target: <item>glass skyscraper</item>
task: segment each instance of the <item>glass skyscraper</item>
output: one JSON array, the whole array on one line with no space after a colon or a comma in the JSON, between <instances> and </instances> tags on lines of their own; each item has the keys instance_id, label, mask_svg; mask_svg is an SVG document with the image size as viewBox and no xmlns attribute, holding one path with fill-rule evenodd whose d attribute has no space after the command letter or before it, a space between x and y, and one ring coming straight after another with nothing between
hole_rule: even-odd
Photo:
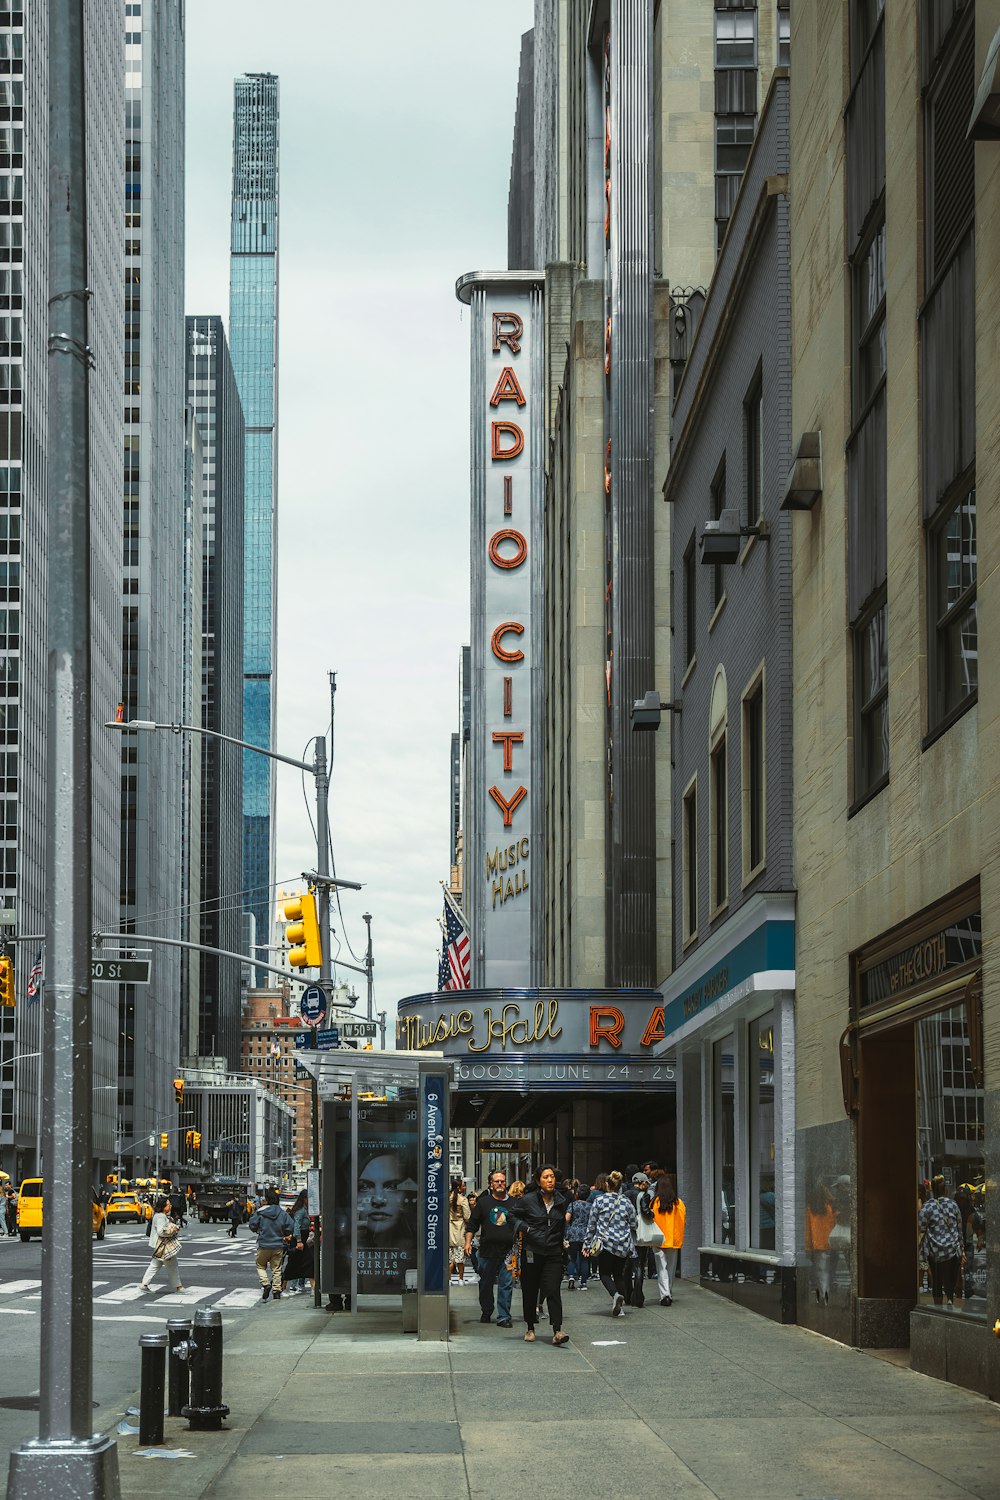
<instances>
[{"instance_id":1,"label":"glass skyscraper","mask_svg":"<svg viewBox=\"0 0 1000 1500\"><path fill-rule=\"evenodd\" d=\"M273 749L275 717L274 676L276 612L278 259L278 80L276 74L247 74L235 79L229 335L232 363L245 420L243 740ZM244 908L255 917L256 943L262 948L269 944L274 885L274 761L248 751L243 753L243 868Z\"/></svg>"}]
</instances>

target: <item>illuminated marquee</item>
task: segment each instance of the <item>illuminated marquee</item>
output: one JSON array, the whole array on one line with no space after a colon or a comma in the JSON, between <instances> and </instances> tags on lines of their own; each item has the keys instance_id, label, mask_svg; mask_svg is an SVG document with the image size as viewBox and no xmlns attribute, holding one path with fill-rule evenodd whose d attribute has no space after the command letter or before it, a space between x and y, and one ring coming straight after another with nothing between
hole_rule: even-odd
<instances>
[{"instance_id":1,"label":"illuminated marquee","mask_svg":"<svg viewBox=\"0 0 1000 1500\"><path fill-rule=\"evenodd\" d=\"M540 711L541 473L543 422L541 280L530 273L475 273L459 282L456 294L472 307L472 565L470 778L466 822L465 907L471 926L474 985L527 985L538 981L539 882L535 869L540 843Z\"/></svg>"}]
</instances>

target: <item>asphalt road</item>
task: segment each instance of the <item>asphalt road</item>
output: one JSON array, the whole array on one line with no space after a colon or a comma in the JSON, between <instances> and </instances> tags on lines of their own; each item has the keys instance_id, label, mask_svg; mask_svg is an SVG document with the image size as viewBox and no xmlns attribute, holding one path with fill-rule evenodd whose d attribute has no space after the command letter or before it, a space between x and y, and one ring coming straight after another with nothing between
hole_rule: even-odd
<instances>
[{"instance_id":1,"label":"asphalt road","mask_svg":"<svg viewBox=\"0 0 1000 1500\"><path fill-rule=\"evenodd\" d=\"M253 1258L257 1242L244 1225L234 1240L228 1238L225 1225L201 1225L189 1220L179 1257L180 1279L186 1291L172 1295L162 1269L154 1282L155 1294L141 1294L137 1285L149 1263L149 1245L143 1226L109 1225L103 1242L93 1241L93 1322L95 1430L105 1427L124 1412L125 1398L138 1388L140 1364L138 1338L143 1332L162 1331L168 1318L192 1315L197 1308L216 1308L222 1313L225 1336L237 1333L253 1318L280 1318L285 1311L305 1304L305 1298L283 1299L280 1304L262 1303ZM41 1282L41 1242L0 1236L0 1494L6 1481L7 1452L25 1439L37 1436L39 1377Z\"/></svg>"}]
</instances>

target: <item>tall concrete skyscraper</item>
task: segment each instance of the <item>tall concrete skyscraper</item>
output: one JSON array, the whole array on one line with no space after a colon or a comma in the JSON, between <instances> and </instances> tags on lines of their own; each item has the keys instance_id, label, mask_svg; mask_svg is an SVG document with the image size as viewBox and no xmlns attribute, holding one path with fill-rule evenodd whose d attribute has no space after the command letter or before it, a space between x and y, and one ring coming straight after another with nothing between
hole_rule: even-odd
<instances>
[{"instance_id":1,"label":"tall concrete skyscraper","mask_svg":"<svg viewBox=\"0 0 1000 1500\"><path fill-rule=\"evenodd\" d=\"M185 488L183 256L184 230L184 8L181 0L129 0L125 7L125 172L124 195L125 290L123 537L120 628L122 705L124 720L183 721ZM183 784L183 748L180 735L126 732L121 735L121 931L175 938L182 936ZM149 986L121 986L119 1043L120 1105L125 1141L139 1140L134 1156L150 1158L149 1134L170 1128L176 1110L171 1082L180 1050L181 959L175 948L154 948Z\"/></svg>"},{"instance_id":2,"label":"tall concrete skyscraper","mask_svg":"<svg viewBox=\"0 0 1000 1500\"><path fill-rule=\"evenodd\" d=\"M48 45L46 6L0 8L0 625L0 933L38 934L44 930L46 725L45 622L49 540L45 518L47 413ZM104 929L117 927L119 842L118 742L101 727L119 698L121 510L120 491L123 249L120 223L124 72L120 7L107 0L91 0L86 31L89 334L95 358L90 377L91 636L93 921ZM17 1180L36 1169L38 1066L44 999L31 1003L26 992L27 975L43 945L20 943L15 950L16 1009L0 1009L0 1165ZM114 1148L117 998L112 987L98 985L93 995L94 1151L98 1162L110 1160Z\"/></svg>"},{"instance_id":3,"label":"tall concrete skyscraper","mask_svg":"<svg viewBox=\"0 0 1000 1500\"><path fill-rule=\"evenodd\" d=\"M230 349L246 425L245 458L243 736L248 743L274 748L276 604L278 349L278 80L276 74L247 74L235 79L231 234ZM258 947L269 944L275 878L273 833L275 797L274 762L252 752L243 752L243 880L245 909L254 915Z\"/></svg>"},{"instance_id":4,"label":"tall concrete skyscraper","mask_svg":"<svg viewBox=\"0 0 1000 1500\"><path fill-rule=\"evenodd\" d=\"M221 317L187 318L187 399L202 439L202 468L198 477L204 533L200 718L196 722L221 734L242 739L243 696L244 418ZM195 942L236 953L242 950L242 759L238 748L206 736L201 741L200 935ZM232 1068L238 1066L241 1048L241 965L204 952L197 956L201 973L187 1019L186 1055L224 1055Z\"/></svg>"}]
</instances>

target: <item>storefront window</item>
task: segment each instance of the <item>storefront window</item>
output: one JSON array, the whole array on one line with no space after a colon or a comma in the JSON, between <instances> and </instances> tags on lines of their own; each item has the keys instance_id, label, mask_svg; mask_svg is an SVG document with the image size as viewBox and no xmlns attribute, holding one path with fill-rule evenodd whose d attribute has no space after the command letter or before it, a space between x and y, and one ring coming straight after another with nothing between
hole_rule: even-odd
<instances>
[{"instance_id":1,"label":"storefront window","mask_svg":"<svg viewBox=\"0 0 1000 1500\"><path fill-rule=\"evenodd\" d=\"M748 1092L749 1118L751 1247L773 1251L776 1241L775 1216L775 1190L776 1156L774 1121L774 1011L750 1022L748 1030Z\"/></svg>"},{"instance_id":2,"label":"storefront window","mask_svg":"<svg viewBox=\"0 0 1000 1500\"><path fill-rule=\"evenodd\" d=\"M965 1007L959 1006L920 1019L916 1025L917 1102L918 1298L919 1304L985 1315L987 1253L985 1227L984 1090L976 1085L972 1070Z\"/></svg>"},{"instance_id":3,"label":"storefront window","mask_svg":"<svg viewBox=\"0 0 1000 1500\"><path fill-rule=\"evenodd\" d=\"M715 1239L717 1243L734 1245L736 1240L735 1161L735 1095L734 1091L736 1039L735 1034L731 1033L714 1044L713 1059L715 1105Z\"/></svg>"}]
</instances>

